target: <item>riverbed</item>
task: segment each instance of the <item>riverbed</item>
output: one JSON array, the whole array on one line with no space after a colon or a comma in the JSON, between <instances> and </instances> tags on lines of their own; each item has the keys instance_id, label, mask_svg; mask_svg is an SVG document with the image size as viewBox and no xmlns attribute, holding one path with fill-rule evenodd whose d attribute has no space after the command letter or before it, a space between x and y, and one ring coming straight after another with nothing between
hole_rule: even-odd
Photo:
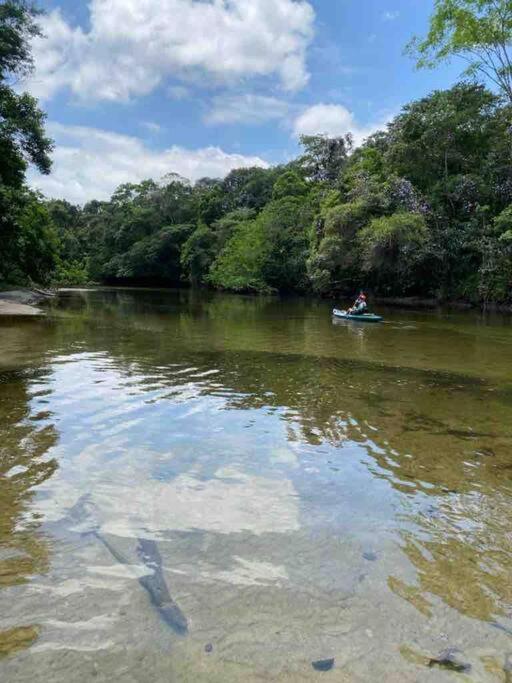
<instances>
[{"instance_id":1,"label":"riverbed","mask_svg":"<svg viewBox=\"0 0 512 683\"><path fill-rule=\"evenodd\" d=\"M512 662L512 319L469 312L380 310L386 321L378 325L332 320L329 302L161 290L99 289L62 292L43 318L0 319L0 680L12 682L127 681L141 682L366 681L509 681Z\"/></svg>"}]
</instances>

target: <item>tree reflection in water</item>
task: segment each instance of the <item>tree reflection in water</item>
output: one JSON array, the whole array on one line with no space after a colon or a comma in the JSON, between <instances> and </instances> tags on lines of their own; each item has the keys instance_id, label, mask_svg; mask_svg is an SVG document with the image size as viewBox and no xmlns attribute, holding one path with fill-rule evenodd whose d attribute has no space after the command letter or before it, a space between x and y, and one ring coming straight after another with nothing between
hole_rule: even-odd
<instances>
[{"instance_id":1,"label":"tree reflection in water","mask_svg":"<svg viewBox=\"0 0 512 683\"><path fill-rule=\"evenodd\" d=\"M35 387L44 373L43 369L0 370L0 477L0 590L11 590L14 602L16 594L15 586L26 583L32 576L48 572L51 552L49 542L41 527L41 520L31 513L31 503L37 486L52 476L58 466L57 461L46 457L49 450L57 443L58 435L49 415L43 411L34 414L31 405ZM31 645L37 638L39 629L36 624L17 624L13 609L13 615L2 615L2 629L0 633L0 657L8 655Z\"/></svg>"}]
</instances>

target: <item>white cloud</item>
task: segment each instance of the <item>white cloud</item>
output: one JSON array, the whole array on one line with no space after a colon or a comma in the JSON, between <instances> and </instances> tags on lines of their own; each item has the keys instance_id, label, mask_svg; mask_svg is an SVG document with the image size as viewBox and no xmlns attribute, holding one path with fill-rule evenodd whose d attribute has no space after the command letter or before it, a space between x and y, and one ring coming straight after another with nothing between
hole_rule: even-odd
<instances>
[{"instance_id":1,"label":"white cloud","mask_svg":"<svg viewBox=\"0 0 512 683\"><path fill-rule=\"evenodd\" d=\"M281 119L288 113L289 106L287 102L274 97L253 94L249 94L217 96L213 100L213 108L205 117L205 122L209 124L229 124L236 123L259 124L270 120Z\"/></svg>"},{"instance_id":2,"label":"white cloud","mask_svg":"<svg viewBox=\"0 0 512 683\"><path fill-rule=\"evenodd\" d=\"M167 94L171 99L178 100L182 100L187 99L191 96L191 92L187 87L180 85L170 86L167 90Z\"/></svg>"},{"instance_id":3,"label":"white cloud","mask_svg":"<svg viewBox=\"0 0 512 683\"><path fill-rule=\"evenodd\" d=\"M400 12L396 11L387 11L383 13L382 17L384 21L393 21L395 20L400 16Z\"/></svg>"},{"instance_id":4,"label":"white cloud","mask_svg":"<svg viewBox=\"0 0 512 683\"><path fill-rule=\"evenodd\" d=\"M57 142L52 173L48 176L39 175L33 168L29 173L29 183L49 197L65 198L72 202L81 203L93 199L108 199L119 184L127 182L136 182L146 178L159 179L172 171L194 181L203 176L222 177L235 168L250 166L269 166L261 157L229 154L217 147L209 147L192 150L177 146L162 150L150 149L138 138L93 128L50 123L47 130Z\"/></svg>"},{"instance_id":5,"label":"white cloud","mask_svg":"<svg viewBox=\"0 0 512 683\"><path fill-rule=\"evenodd\" d=\"M147 131L151 133L156 134L160 133L162 131L162 127L158 123L150 121L146 121L141 124Z\"/></svg>"},{"instance_id":6,"label":"white cloud","mask_svg":"<svg viewBox=\"0 0 512 683\"><path fill-rule=\"evenodd\" d=\"M306 50L313 37L314 12L309 0L89 0L90 30L70 26L57 9L40 19L46 39L34 39L34 54L37 71L29 86L35 96L48 99L63 88L69 88L74 95L85 100L126 101L133 97L147 94L170 76L188 79L206 79L210 82L231 83L248 77L277 76L285 89L292 91L303 87L308 79L305 62Z\"/></svg>"},{"instance_id":7,"label":"white cloud","mask_svg":"<svg viewBox=\"0 0 512 683\"><path fill-rule=\"evenodd\" d=\"M341 105L321 103L308 108L295 119L294 126L295 136L323 134L333 137L341 136L348 133L352 133L355 145L360 145L366 138L378 130L385 128L389 117L368 125L361 125L355 119L354 114L345 107Z\"/></svg>"}]
</instances>

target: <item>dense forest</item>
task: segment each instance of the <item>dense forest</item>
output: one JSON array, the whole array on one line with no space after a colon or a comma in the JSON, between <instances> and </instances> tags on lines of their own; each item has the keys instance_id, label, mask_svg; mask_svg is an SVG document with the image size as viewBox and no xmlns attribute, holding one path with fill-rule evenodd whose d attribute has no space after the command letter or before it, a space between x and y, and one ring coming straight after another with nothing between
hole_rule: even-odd
<instances>
[{"instance_id":1,"label":"dense forest","mask_svg":"<svg viewBox=\"0 0 512 683\"><path fill-rule=\"evenodd\" d=\"M15 0L0 4L0 281L33 281L58 284L108 283L204 286L243 292L291 292L334 295L365 287L379 296L415 295L480 302L504 302L512 299L512 102L510 92L510 67L495 70L496 94L476 79L491 68L484 61L474 62L465 78L449 90L437 91L405 106L385 128L356 148L350 135L343 137L303 136L299 158L281 167L236 169L223 179L204 178L193 184L169 171L167 177L119 186L109 201L92 201L82 206L40 196L25 185L26 164L34 163L42 173L50 172L51 141L44 135L44 116L32 96L15 93L10 83L31 70L30 38L38 32L36 11ZM509 2L437 1L428 38L410 43L420 66L468 50L475 52L475 41L483 42L485 24L477 23L471 36L468 14L442 16L443 5L484 8L472 16L480 22L493 20L491 6L509 12L497 38L495 21L489 41L505 50L512 34L512 10ZM456 37L461 25L465 35Z\"/></svg>"}]
</instances>

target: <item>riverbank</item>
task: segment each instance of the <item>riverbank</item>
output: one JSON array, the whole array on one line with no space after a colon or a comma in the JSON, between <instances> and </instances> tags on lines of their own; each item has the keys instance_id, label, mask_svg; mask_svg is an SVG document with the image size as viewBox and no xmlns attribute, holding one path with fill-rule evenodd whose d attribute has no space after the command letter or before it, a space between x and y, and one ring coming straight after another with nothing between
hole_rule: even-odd
<instances>
[{"instance_id":1,"label":"riverbank","mask_svg":"<svg viewBox=\"0 0 512 683\"><path fill-rule=\"evenodd\" d=\"M409 310L433 310L476 311L492 313L512 314L512 303L484 302L473 302L466 300L453 300L429 297L415 296L381 296L369 294L369 300L372 307L379 306ZM177 286L161 284L150 285L133 283L127 284L123 282L118 284L112 283L90 283L86 285L66 286L59 287L57 291L67 293L75 291L102 290L125 291L187 291L194 289L187 286ZM352 296L341 293L324 297L319 297L312 294L290 294L275 292L264 294L252 292L236 292L228 290L220 290L207 287L201 287L193 291L202 291L214 293L223 293L227 295L242 297L271 297L312 299L320 301L327 301L331 300L338 303L350 304L353 300L354 294ZM0 291L0 299L2 295Z\"/></svg>"},{"instance_id":2,"label":"riverbank","mask_svg":"<svg viewBox=\"0 0 512 683\"><path fill-rule=\"evenodd\" d=\"M474 303L468 301L454 300L454 301L429 298L413 297L376 297L372 299L373 304L392 307L416 310L427 309L437 309L442 308L460 310L476 310L500 313L512 313L512 305L509 303L486 302Z\"/></svg>"},{"instance_id":3,"label":"riverbank","mask_svg":"<svg viewBox=\"0 0 512 683\"><path fill-rule=\"evenodd\" d=\"M0 291L0 316L37 316L44 315L44 311L39 308L40 305L45 303L56 296L53 292L36 289L20 289Z\"/></svg>"}]
</instances>

